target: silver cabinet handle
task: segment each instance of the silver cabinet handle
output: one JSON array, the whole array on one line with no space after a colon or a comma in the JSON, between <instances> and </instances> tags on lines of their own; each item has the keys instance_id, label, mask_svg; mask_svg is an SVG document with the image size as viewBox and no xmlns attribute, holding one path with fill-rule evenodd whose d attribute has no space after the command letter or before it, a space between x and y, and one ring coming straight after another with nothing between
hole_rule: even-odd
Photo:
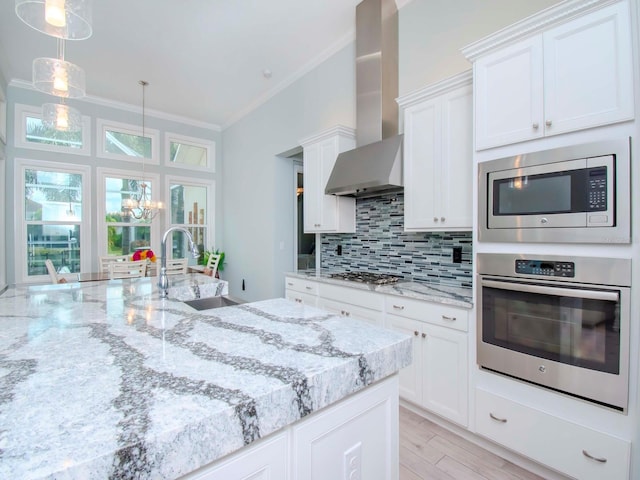
<instances>
[{"instance_id":1,"label":"silver cabinet handle","mask_svg":"<svg viewBox=\"0 0 640 480\"><path fill-rule=\"evenodd\" d=\"M597 462L602 463L606 463L608 459L600 457L595 457L589 454L586 450L582 450L583 455L588 458Z\"/></svg>"},{"instance_id":2,"label":"silver cabinet handle","mask_svg":"<svg viewBox=\"0 0 640 480\"><path fill-rule=\"evenodd\" d=\"M442 319L448 321L455 321L458 319L455 317L450 317L445 315L441 315Z\"/></svg>"},{"instance_id":3,"label":"silver cabinet handle","mask_svg":"<svg viewBox=\"0 0 640 480\"><path fill-rule=\"evenodd\" d=\"M394 303L393 307L394 309L403 310L404 310L405 307L402 305L395 305Z\"/></svg>"},{"instance_id":4,"label":"silver cabinet handle","mask_svg":"<svg viewBox=\"0 0 640 480\"><path fill-rule=\"evenodd\" d=\"M494 414L490 413L489 414L490 418L498 422L503 423L507 423L507 419L496 417Z\"/></svg>"},{"instance_id":5,"label":"silver cabinet handle","mask_svg":"<svg viewBox=\"0 0 640 480\"><path fill-rule=\"evenodd\" d=\"M552 121L550 120L546 120L545 125L546 123L546 126L550 127L552 125Z\"/></svg>"},{"instance_id":6,"label":"silver cabinet handle","mask_svg":"<svg viewBox=\"0 0 640 480\"><path fill-rule=\"evenodd\" d=\"M312 290L313 288L314 287L306 286L306 288L305 286L306 290Z\"/></svg>"},{"instance_id":7,"label":"silver cabinet handle","mask_svg":"<svg viewBox=\"0 0 640 480\"><path fill-rule=\"evenodd\" d=\"M289 286L293 286L293 283L289 282L287 282L288 287Z\"/></svg>"},{"instance_id":8,"label":"silver cabinet handle","mask_svg":"<svg viewBox=\"0 0 640 480\"><path fill-rule=\"evenodd\" d=\"M445 222L446 218L445 220L445 217L442 217L440 218L441 222Z\"/></svg>"},{"instance_id":9,"label":"silver cabinet handle","mask_svg":"<svg viewBox=\"0 0 640 480\"><path fill-rule=\"evenodd\" d=\"M438 222L438 218L436 217L433 218L434 222Z\"/></svg>"},{"instance_id":10,"label":"silver cabinet handle","mask_svg":"<svg viewBox=\"0 0 640 480\"><path fill-rule=\"evenodd\" d=\"M419 334L419 332L418 331L414 331L414 336L418 336Z\"/></svg>"},{"instance_id":11,"label":"silver cabinet handle","mask_svg":"<svg viewBox=\"0 0 640 480\"><path fill-rule=\"evenodd\" d=\"M536 130L540 127L539 126L538 122L534 122L532 125L532 127L535 131Z\"/></svg>"},{"instance_id":12,"label":"silver cabinet handle","mask_svg":"<svg viewBox=\"0 0 640 480\"><path fill-rule=\"evenodd\" d=\"M298 298L293 299L296 301L294 302L301 303L302 303L302 299Z\"/></svg>"},{"instance_id":13,"label":"silver cabinet handle","mask_svg":"<svg viewBox=\"0 0 640 480\"><path fill-rule=\"evenodd\" d=\"M426 336L426 333L422 333L422 335L421 335L423 339L426 338L427 334Z\"/></svg>"}]
</instances>

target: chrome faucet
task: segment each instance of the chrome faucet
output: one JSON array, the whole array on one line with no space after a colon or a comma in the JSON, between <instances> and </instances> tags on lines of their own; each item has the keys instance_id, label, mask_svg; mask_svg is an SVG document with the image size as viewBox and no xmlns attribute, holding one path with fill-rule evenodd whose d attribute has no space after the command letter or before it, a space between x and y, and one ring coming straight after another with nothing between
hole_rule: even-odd
<instances>
[{"instance_id":1,"label":"chrome faucet","mask_svg":"<svg viewBox=\"0 0 640 480\"><path fill-rule=\"evenodd\" d=\"M186 235L189 242L189 249L193 257L197 258L200 254L198 247L194 242L191 233L183 227L175 226L167 229L163 236L161 246L161 265L158 283L158 285L160 292L160 296L164 298L167 297L167 292L169 285L169 280L166 271L166 241L170 232L175 231L181 231Z\"/></svg>"}]
</instances>

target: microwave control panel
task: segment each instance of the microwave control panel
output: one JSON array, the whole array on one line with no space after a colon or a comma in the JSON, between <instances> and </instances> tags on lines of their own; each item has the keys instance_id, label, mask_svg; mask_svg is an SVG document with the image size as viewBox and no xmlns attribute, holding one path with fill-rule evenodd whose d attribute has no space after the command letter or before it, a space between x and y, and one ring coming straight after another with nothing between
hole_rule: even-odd
<instances>
[{"instance_id":1,"label":"microwave control panel","mask_svg":"<svg viewBox=\"0 0 640 480\"><path fill-rule=\"evenodd\" d=\"M537 260L517 259L515 262L515 273L519 274L547 276L564 277L575 277L575 262L570 262Z\"/></svg>"},{"instance_id":2,"label":"microwave control panel","mask_svg":"<svg viewBox=\"0 0 640 480\"><path fill-rule=\"evenodd\" d=\"M588 183L587 187L588 195L588 211L590 212L607 210L607 170L606 166L588 169Z\"/></svg>"}]
</instances>

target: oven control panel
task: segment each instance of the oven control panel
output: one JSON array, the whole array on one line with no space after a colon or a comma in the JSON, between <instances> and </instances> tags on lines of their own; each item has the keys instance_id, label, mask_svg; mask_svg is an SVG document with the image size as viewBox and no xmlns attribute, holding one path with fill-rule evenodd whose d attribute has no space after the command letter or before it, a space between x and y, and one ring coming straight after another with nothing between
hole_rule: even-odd
<instances>
[{"instance_id":1,"label":"oven control panel","mask_svg":"<svg viewBox=\"0 0 640 480\"><path fill-rule=\"evenodd\" d=\"M537 260L517 259L515 262L515 273L519 274L563 277L575 277L575 263L571 262L555 261Z\"/></svg>"}]
</instances>

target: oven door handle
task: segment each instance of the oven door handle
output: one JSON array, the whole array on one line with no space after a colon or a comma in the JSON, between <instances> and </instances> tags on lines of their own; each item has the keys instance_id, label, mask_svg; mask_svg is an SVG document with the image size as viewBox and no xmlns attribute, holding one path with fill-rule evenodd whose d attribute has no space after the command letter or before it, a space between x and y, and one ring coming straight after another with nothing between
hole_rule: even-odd
<instances>
[{"instance_id":1,"label":"oven door handle","mask_svg":"<svg viewBox=\"0 0 640 480\"><path fill-rule=\"evenodd\" d=\"M608 301L619 302L619 292L614 292L579 289L573 289L558 287L536 285L516 283L510 283L491 280L481 280L482 286L506 290L549 295Z\"/></svg>"}]
</instances>

